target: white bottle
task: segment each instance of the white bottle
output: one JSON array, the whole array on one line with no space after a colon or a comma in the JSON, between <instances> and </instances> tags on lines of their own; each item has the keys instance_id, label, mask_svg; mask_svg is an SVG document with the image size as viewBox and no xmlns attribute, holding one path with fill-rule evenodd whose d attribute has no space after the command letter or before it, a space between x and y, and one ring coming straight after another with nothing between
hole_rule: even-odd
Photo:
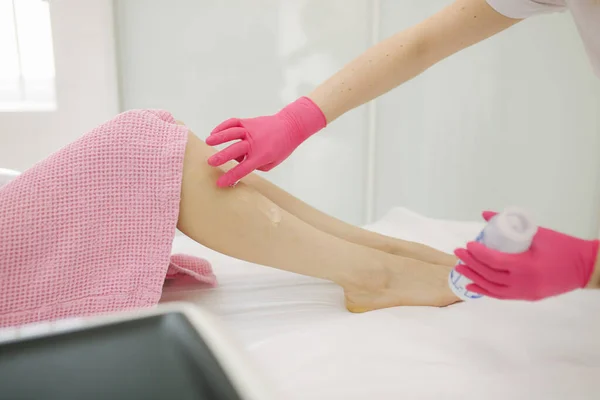
<instances>
[{"instance_id":1,"label":"white bottle","mask_svg":"<svg viewBox=\"0 0 600 400\"><path fill-rule=\"evenodd\" d=\"M477 237L475 240L480 243L489 248L505 253L515 254L524 252L528 250L537 231L537 227L527 213L521 209L514 207L506 209L492 218ZM468 291L465 287L471 283L470 280L453 269L449 276L449 286L456 296L465 301L476 299L483 297L482 295ZM460 260L457 265L462 263Z\"/></svg>"}]
</instances>

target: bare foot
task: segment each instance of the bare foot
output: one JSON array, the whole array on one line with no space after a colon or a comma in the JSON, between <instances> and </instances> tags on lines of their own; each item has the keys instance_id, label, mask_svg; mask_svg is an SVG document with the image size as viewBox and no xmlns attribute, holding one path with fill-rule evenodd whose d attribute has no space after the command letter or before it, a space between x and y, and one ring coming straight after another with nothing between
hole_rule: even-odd
<instances>
[{"instance_id":1,"label":"bare foot","mask_svg":"<svg viewBox=\"0 0 600 400\"><path fill-rule=\"evenodd\" d=\"M349 311L357 313L397 306L428 306L443 307L460 301L448 287L448 276L452 267L427 263L409 258L388 255L387 260L380 266L359 272L352 277L352 283L344 283L340 285L344 288L346 306Z\"/></svg>"}]
</instances>

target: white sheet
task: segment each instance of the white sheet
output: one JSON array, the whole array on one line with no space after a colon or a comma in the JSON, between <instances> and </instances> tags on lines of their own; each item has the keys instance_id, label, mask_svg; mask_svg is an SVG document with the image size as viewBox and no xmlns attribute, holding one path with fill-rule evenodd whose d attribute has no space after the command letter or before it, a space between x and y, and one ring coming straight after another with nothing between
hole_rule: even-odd
<instances>
[{"instance_id":1,"label":"white sheet","mask_svg":"<svg viewBox=\"0 0 600 400\"><path fill-rule=\"evenodd\" d=\"M341 289L333 284L238 261L212 252L183 237L177 237L173 251L205 256L213 263L221 286L213 290L166 291L163 301L182 300L196 303L220 316L282 392L285 399L437 399L587 399L600 397L600 291L582 291L537 303L503 302L488 299L444 308L396 308L355 315L344 311ZM475 236L483 224L433 220L402 209L395 209L370 229L409 240L421 242L448 252Z\"/></svg>"},{"instance_id":2,"label":"white sheet","mask_svg":"<svg viewBox=\"0 0 600 400\"><path fill-rule=\"evenodd\" d=\"M0 187L4 186L6 184L16 178L20 173L16 171L8 169L0 168Z\"/></svg>"}]
</instances>

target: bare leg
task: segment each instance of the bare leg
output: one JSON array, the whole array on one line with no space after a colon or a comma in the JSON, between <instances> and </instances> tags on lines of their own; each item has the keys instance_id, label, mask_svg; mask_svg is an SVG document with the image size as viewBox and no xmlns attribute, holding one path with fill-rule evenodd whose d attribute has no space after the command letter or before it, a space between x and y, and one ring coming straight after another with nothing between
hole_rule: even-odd
<instances>
[{"instance_id":1,"label":"bare leg","mask_svg":"<svg viewBox=\"0 0 600 400\"><path fill-rule=\"evenodd\" d=\"M322 231L347 241L393 254L416 259L435 264L454 266L457 261L456 257L421 244L398 239L376 233L348 224L316 209L281 189L277 186L255 174L250 174L241 181L255 189L278 206L303 221ZM233 167L235 163L229 163L222 167L226 171ZM186 125L182 122L177 121L181 125Z\"/></svg>"},{"instance_id":2,"label":"bare leg","mask_svg":"<svg viewBox=\"0 0 600 400\"><path fill-rule=\"evenodd\" d=\"M344 222L328 215L312 207L266 180L255 174L251 174L243 181L258 191L277 205L305 222L322 231L353 243L369 247L394 254L436 264L452 266L456 264L457 260L454 256L421 244L402 240L383 235L360 228Z\"/></svg>"},{"instance_id":3,"label":"bare leg","mask_svg":"<svg viewBox=\"0 0 600 400\"><path fill-rule=\"evenodd\" d=\"M333 281L344 287L348 310L357 312L399 305L420 305L443 306L458 301L447 287L449 267L431 264L390 254L349 242L315 228L283 209L253 188L241 181L234 189L217 189L215 182L222 172L207 165L206 160L214 151L190 132L185 156L178 227L184 233L198 242L216 251L244 260L288 271Z\"/></svg>"}]
</instances>

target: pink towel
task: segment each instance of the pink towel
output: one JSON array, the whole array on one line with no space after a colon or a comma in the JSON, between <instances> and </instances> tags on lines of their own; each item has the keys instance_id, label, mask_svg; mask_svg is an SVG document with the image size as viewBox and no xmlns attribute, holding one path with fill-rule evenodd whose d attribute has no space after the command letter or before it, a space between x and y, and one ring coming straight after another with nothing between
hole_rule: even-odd
<instances>
[{"instance_id":1,"label":"pink towel","mask_svg":"<svg viewBox=\"0 0 600 400\"><path fill-rule=\"evenodd\" d=\"M174 256L170 264L170 254L178 217L183 163L188 129L176 124L172 116L165 111L135 110L121 114L52 155L0 189L0 327L151 306L159 301L165 279L188 275L209 286L216 286L216 281L208 261L186 256Z\"/></svg>"},{"instance_id":2,"label":"pink towel","mask_svg":"<svg viewBox=\"0 0 600 400\"><path fill-rule=\"evenodd\" d=\"M176 280L176 283L195 283L199 282L207 285L213 288L216 284L216 278L213 273L212 268L209 262L200 258L181 254L171 255L170 263L166 277L167 280Z\"/></svg>"}]
</instances>

